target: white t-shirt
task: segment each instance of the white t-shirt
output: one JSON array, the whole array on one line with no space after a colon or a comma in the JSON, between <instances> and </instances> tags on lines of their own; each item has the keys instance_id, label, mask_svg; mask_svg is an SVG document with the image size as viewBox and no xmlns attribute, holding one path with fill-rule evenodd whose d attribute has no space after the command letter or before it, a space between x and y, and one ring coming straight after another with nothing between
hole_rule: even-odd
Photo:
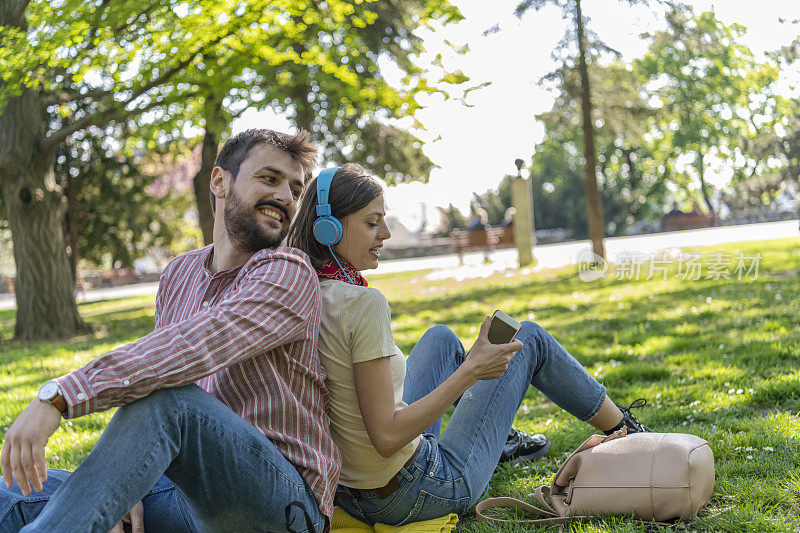
<instances>
[{"instance_id":1,"label":"white t-shirt","mask_svg":"<svg viewBox=\"0 0 800 533\"><path fill-rule=\"evenodd\" d=\"M345 486L361 489L381 488L393 477L414 453L419 442L419 436L389 458L383 458L372 446L362 419L354 385L353 364L383 357L390 357L395 408L407 406L402 401L403 385L406 369L405 356L395 344L391 328L391 315L387 300L377 289L352 285L338 280L321 279L321 319L318 346L320 357L327 374L325 383L331 398L329 409L332 436L341 451L342 465L339 482Z\"/></svg>"}]
</instances>

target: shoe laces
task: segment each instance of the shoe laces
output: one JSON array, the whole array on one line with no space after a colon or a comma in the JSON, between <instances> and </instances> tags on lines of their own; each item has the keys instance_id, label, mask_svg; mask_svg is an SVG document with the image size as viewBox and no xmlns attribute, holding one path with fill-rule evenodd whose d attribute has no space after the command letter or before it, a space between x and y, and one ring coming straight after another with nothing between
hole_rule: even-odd
<instances>
[{"instance_id":1,"label":"shoe laces","mask_svg":"<svg viewBox=\"0 0 800 533\"><path fill-rule=\"evenodd\" d=\"M631 411L633 409L637 409L643 407L647 404L647 400L644 398L638 398L631 403L628 407L618 407L623 414L623 423L632 427L628 428L637 431L648 431L646 427L641 423Z\"/></svg>"},{"instance_id":2,"label":"shoe laces","mask_svg":"<svg viewBox=\"0 0 800 533\"><path fill-rule=\"evenodd\" d=\"M519 446L522 442L524 434L519 430L512 427L507 438L506 447L510 447L515 448Z\"/></svg>"},{"instance_id":3,"label":"shoe laces","mask_svg":"<svg viewBox=\"0 0 800 533\"><path fill-rule=\"evenodd\" d=\"M629 412L630 412L630 409L640 408L645 406L647 404L647 400L644 398L639 398L635 400L627 407L620 407L621 410L625 410Z\"/></svg>"}]
</instances>

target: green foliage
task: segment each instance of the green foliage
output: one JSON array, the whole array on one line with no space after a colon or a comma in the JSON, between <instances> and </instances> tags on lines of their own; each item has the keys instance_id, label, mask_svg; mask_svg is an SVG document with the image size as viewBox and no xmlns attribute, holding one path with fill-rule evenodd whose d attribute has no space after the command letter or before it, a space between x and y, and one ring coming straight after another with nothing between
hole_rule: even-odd
<instances>
[{"instance_id":1,"label":"green foliage","mask_svg":"<svg viewBox=\"0 0 800 533\"><path fill-rule=\"evenodd\" d=\"M428 178L433 164L422 152L422 141L399 126L399 118L412 125L418 92L444 92L428 84L427 73L413 63L423 46L416 29L461 20L460 12L446 0L416 0L409 2L365 2L358 0L305 1L161 0L150 2L91 0L32 1L19 3L21 19L1 18L0 32L0 113L8 100L32 88L43 110L41 123L30 126L42 136L30 145L1 149L0 163L25 159L16 153L40 152L45 159L66 140L77 135L64 150L77 151L83 140L107 128L126 136L102 141L113 146L114 158L128 163L146 153L182 148L186 138L205 128L217 143L228 135L231 120L249 108L268 108L293 114L297 125L311 130L326 160L359 162L389 183ZM71 175L98 194L114 190L119 203L84 203L81 248L93 262L107 254L127 265L148 243L168 243L176 221L159 221L157 201L142 205L149 179L133 182L138 174L121 172L121 165L106 174L77 155L57 169L57 175ZM404 83L397 88L386 82L378 66L379 60L401 71ZM182 213L184 200L162 199L173 204L167 212Z\"/></svg>"},{"instance_id":2,"label":"green foliage","mask_svg":"<svg viewBox=\"0 0 800 533\"><path fill-rule=\"evenodd\" d=\"M404 123L417 124L411 119L419 106L414 97L420 93L441 92L447 99L450 91L439 88L443 84L460 84L469 80L461 71L446 74L435 86L430 84L429 73L415 64L414 60L423 50L422 38L414 31L436 22L447 23L462 19L460 12L446 1L414 0L401 2L376 2L367 4L374 17L370 24L341 32L341 44L331 49L335 61L348 67L355 81L346 85L332 79L324 68L305 68L290 65L284 70L279 68L278 77L285 80L290 98L284 101L299 126L310 130L315 141L321 145L323 159L327 161L359 163L389 184L417 180L427 181L434 165L422 150L422 141L401 127L397 119L407 119ZM403 89L398 90L386 84L378 64L378 58L393 62L402 79ZM294 43L295 49L304 49L306 45Z\"/></svg>"},{"instance_id":3,"label":"green foliage","mask_svg":"<svg viewBox=\"0 0 800 533\"><path fill-rule=\"evenodd\" d=\"M800 408L800 378L796 363L800 353L800 333L796 320L800 307L800 279L797 275L800 242L797 238L693 250L707 259L716 254L762 256L758 279L683 279L673 263L666 279L615 279L613 264L606 278L590 283L581 282L574 267L532 275L525 271L463 281L428 279L426 271L370 277L370 283L385 293L392 306L394 336L398 345L407 354L431 323L449 325L469 348L482 318L498 307L518 318L538 321L606 387L614 400L626 404L639 397L648 398L648 405L636 415L656 431L690 432L710 441L715 456L716 486L710 504L686 527L692 531L797 531L800 526L796 511L800 495L797 467L800 463L799 424L796 414ZM119 345L133 341L153 329L153 296L81 304L81 312L93 326L95 333L58 343L9 343L15 311L0 311L0 426L6 429L28 402L42 382L77 368ZM509 495L526 500L537 485L549 483L560 462L594 431L530 389L513 424L524 431L545 433L553 444L549 455L537 462L498 468L489 483L489 496ZM73 470L92 448L112 413L103 413L64 423L47 444L49 465ZM570 532L625 531L654 531L654 527L620 518L573 521ZM495 532L498 528L478 524L468 515L459 522L460 532ZM502 531L535 531L515 526Z\"/></svg>"},{"instance_id":4,"label":"green foliage","mask_svg":"<svg viewBox=\"0 0 800 533\"><path fill-rule=\"evenodd\" d=\"M468 223L466 219L459 209L452 204L451 204L446 208L438 208L441 220L440 225L441 230L438 236L442 237L449 236L450 232L455 229L462 229L466 228Z\"/></svg>"},{"instance_id":5,"label":"green foliage","mask_svg":"<svg viewBox=\"0 0 800 533\"><path fill-rule=\"evenodd\" d=\"M721 192L719 200L734 212L746 212L750 210L762 210L774 205L776 201L783 193L791 191L797 193L797 187L788 183L782 172L774 172L767 174L757 174L739 180Z\"/></svg>"},{"instance_id":6,"label":"green foliage","mask_svg":"<svg viewBox=\"0 0 800 533\"><path fill-rule=\"evenodd\" d=\"M737 25L725 26L711 13L693 14L688 7L677 6L667 15L668 29L646 37L652 41L644 57L626 64L599 41L590 38L587 65L594 110L599 185L606 235L619 235L638 221L657 221L673 199L690 202L702 197L710 207L714 191L704 178L712 156L722 159L732 168L735 187L725 190L720 197L731 209L768 204L783 191L800 189L797 168L800 125L800 103L775 95L772 88L778 74L778 60L788 66L797 60L799 45L788 46L769 63L756 62L750 50L740 43L744 27ZM541 81L556 94L552 109L536 117L545 126L545 138L536 148L530 166L537 229L568 228L575 237L586 237L587 218L582 168L585 164L580 100L582 88L575 60L569 53L570 45L566 36L558 48L566 54L564 64ZM473 204L495 213L511 204L491 190L475 198ZM543 8L549 1L521 2L517 12ZM572 4L559 4L566 14Z\"/></svg>"},{"instance_id":7,"label":"green foliage","mask_svg":"<svg viewBox=\"0 0 800 533\"><path fill-rule=\"evenodd\" d=\"M160 176L148 174L143 168L145 162L109 145L114 139L97 131L86 131L60 147L55 168L56 179L64 189L74 188L75 205L68 204L67 218L74 217L77 230L77 250L80 258L94 265L132 267L134 260L145 255L154 248L168 248L176 236L182 234L183 217L191 202L190 197L169 191L164 194L152 193L152 185Z\"/></svg>"},{"instance_id":8,"label":"green foliage","mask_svg":"<svg viewBox=\"0 0 800 533\"><path fill-rule=\"evenodd\" d=\"M574 143L564 142L557 136L547 138L539 145L531 163L530 172L532 184L535 225L536 229L548 229L565 228L570 230L573 236L580 237L586 235L587 224L582 162Z\"/></svg>"},{"instance_id":9,"label":"green foliage","mask_svg":"<svg viewBox=\"0 0 800 533\"><path fill-rule=\"evenodd\" d=\"M345 162L357 162L381 178L390 185L416 180L428 181L431 169L435 166L422 152L422 142L406 130L373 121L367 123L345 141L337 144L348 146L349 150L341 150L339 160Z\"/></svg>"},{"instance_id":10,"label":"green foliage","mask_svg":"<svg viewBox=\"0 0 800 533\"><path fill-rule=\"evenodd\" d=\"M476 209L482 209L486 212L489 226L499 225L505 221L508 208L512 206L511 180L512 176L506 176L495 191L489 191L485 194L481 195L474 193L471 203L471 212L475 212Z\"/></svg>"},{"instance_id":11,"label":"green foliage","mask_svg":"<svg viewBox=\"0 0 800 533\"><path fill-rule=\"evenodd\" d=\"M744 151L749 160L747 165L737 171L733 180L737 186L733 198L724 198L724 202L739 201L752 205L765 204L780 191L790 190L800 194L800 99L790 99L775 95L777 120L765 124L761 124L757 135L745 140ZM770 55L783 72L790 72L795 69L800 56L800 36L793 42Z\"/></svg>"},{"instance_id":12,"label":"green foliage","mask_svg":"<svg viewBox=\"0 0 800 533\"><path fill-rule=\"evenodd\" d=\"M631 67L616 59L604 65L600 57L593 56L587 66L595 103L596 142L600 192L607 235L617 235L639 220L651 220L659 217L667 200L666 175L668 171L660 159L658 150L645 135L644 126L653 113L646 103L643 89ZM554 225L554 221L545 219L542 228L567 227L578 236L585 235L585 199L581 199L583 157L583 137L580 125L580 110L573 104L579 97L580 85L577 71L566 66L548 75L548 83L557 93L556 101L550 111L536 117L545 124L547 139L536 149L532 170L535 191L540 180L544 197L557 201L557 206L543 207L544 212L570 221L573 225ZM540 178L536 169L545 172ZM557 185L563 189L557 192Z\"/></svg>"},{"instance_id":13,"label":"green foliage","mask_svg":"<svg viewBox=\"0 0 800 533\"><path fill-rule=\"evenodd\" d=\"M27 31L4 26L0 35L0 70L3 74L0 99L18 95L22 86L36 89L46 100L50 133L60 137L89 126L129 121L128 150L156 149L160 145L181 139L195 127L210 127L218 135L227 133L229 120L249 107L294 111L298 125L311 130L324 147L326 157L349 154L354 144L346 138L372 123L366 134L377 144L396 128L387 121L412 116L418 107L414 97L419 92L440 91L427 84L425 72L414 64L414 59L422 50L422 40L413 31L437 21L444 24L462 19L458 9L445 0L416 0L412 2L365 2L358 0L331 0L323 3L289 0L283 2L218 0L134 2L76 1L49 2L33 0L25 11ZM432 166L421 151L421 141L398 130L389 135L407 152L404 157L388 158L371 166L392 181L398 179L426 179ZM389 86L378 67L378 58L388 59L404 73L403 87ZM215 101L223 103L221 113L208 113ZM422 161L415 165L408 164L414 157Z\"/></svg>"},{"instance_id":14,"label":"green foliage","mask_svg":"<svg viewBox=\"0 0 800 533\"><path fill-rule=\"evenodd\" d=\"M705 180L709 155L724 159L738 174L743 171L741 160L752 174L763 164L746 153L750 141L771 128L777 119L778 101L771 88L778 77L777 65L757 62L748 48L739 42L746 28L738 24L725 25L711 12L695 15L687 8L677 8L667 15L668 28L651 36L652 42L644 57L634 62L634 68L641 76L651 101L655 102L657 112L649 122L649 135L664 148L664 161L674 166L675 160L684 155L690 156L694 172L690 177L699 180L700 192L710 210L717 210L711 202L712 188Z\"/></svg>"},{"instance_id":15,"label":"green foliage","mask_svg":"<svg viewBox=\"0 0 800 533\"><path fill-rule=\"evenodd\" d=\"M661 160L658 149L644 134L644 125L653 112L643 100L642 89L632 68L617 59L605 66L595 56L587 66L596 103L594 115L598 125L596 139L600 194L607 235L618 235L637 221L658 219L667 203L668 170ZM577 73L573 68L565 66L548 75L548 84L556 93L556 99L551 110L536 116L545 125L545 138L536 148L530 165L536 229L567 228L575 238L586 237L587 225L583 170L583 139L580 110L575 103L579 98L580 85ZM490 220L502 220L504 210L511 206L510 183L506 177L498 191L475 196L473 203L487 210Z\"/></svg>"}]
</instances>

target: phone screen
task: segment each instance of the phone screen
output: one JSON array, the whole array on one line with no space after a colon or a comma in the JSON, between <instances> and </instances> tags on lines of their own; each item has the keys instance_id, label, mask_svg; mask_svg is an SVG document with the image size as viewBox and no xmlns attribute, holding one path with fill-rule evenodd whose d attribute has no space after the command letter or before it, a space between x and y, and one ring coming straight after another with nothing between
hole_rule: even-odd
<instances>
[{"instance_id":1,"label":"phone screen","mask_svg":"<svg viewBox=\"0 0 800 533\"><path fill-rule=\"evenodd\" d=\"M491 344L505 344L511 342L519 329L494 316L491 321L491 322L488 334L488 339Z\"/></svg>"}]
</instances>

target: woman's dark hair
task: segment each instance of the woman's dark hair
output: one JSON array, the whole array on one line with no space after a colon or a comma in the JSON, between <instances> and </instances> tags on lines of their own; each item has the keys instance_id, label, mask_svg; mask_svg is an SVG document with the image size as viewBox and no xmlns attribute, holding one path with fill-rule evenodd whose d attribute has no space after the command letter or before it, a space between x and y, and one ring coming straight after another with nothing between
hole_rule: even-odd
<instances>
[{"instance_id":1,"label":"woman's dark hair","mask_svg":"<svg viewBox=\"0 0 800 533\"><path fill-rule=\"evenodd\" d=\"M364 168L354 163L347 163L338 170L332 180L329 193L329 201L333 216L343 223L343 218L365 207L383 193L380 184L368 174ZM327 246L320 244L313 235L313 224L317 219L316 208L318 204L317 197L317 178L313 178L308 184L302 198L298 212L290 228L287 239L288 245L304 251L310 257L313 267L318 270L333 259Z\"/></svg>"}]
</instances>

